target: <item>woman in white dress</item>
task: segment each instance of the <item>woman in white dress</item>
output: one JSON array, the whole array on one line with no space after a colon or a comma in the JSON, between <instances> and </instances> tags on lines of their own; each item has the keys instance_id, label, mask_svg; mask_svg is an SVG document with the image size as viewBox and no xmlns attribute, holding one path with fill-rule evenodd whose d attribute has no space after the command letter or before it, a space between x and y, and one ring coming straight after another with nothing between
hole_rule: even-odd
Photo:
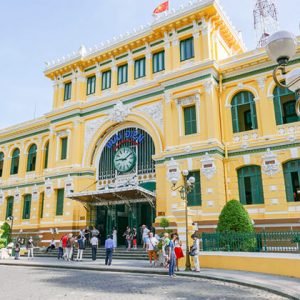
<instances>
[{"instance_id":1,"label":"woman in white dress","mask_svg":"<svg viewBox=\"0 0 300 300\"><path fill-rule=\"evenodd\" d=\"M113 241L114 249L118 248L117 247L117 231L115 227L113 227Z\"/></svg>"}]
</instances>

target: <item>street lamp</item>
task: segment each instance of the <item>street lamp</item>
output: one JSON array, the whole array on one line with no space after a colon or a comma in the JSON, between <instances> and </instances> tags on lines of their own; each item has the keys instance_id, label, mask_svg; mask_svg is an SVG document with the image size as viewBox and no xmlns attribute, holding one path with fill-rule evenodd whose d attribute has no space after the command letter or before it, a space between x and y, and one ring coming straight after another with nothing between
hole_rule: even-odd
<instances>
[{"instance_id":1,"label":"street lamp","mask_svg":"<svg viewBox=\"0 0 300 300\"><path fill-rule=\"evenodd\" d=\"M178 163L172 158L168 165L168 178L169 180L172 184L171 190L174 191L179 191L180 196L183 201L184 201L185 207L185 220L186 242L186 261L185 268L186 272L191 270L191 265L189 251L189 244L188 221L188 202L187 195L193 190L195 182L195 178L191 176L191 177L188 178L189 171L184 169L181 173L180 171ZM178 186L176 187L177 184L180 178L181 176L183 179L183 185Z\"/></svg>"},{"instance_id":2,"label":"street lamp","mask_svg":"<svg viewBox=\"0 0 300 300\"><path fill-rule=\"evenodd\" d=\"M297 48L297 40L295 36L291 33L287 31L278 31L269 37L267 41L266 50L268 55L270 59L274 61L278 64L275 68L273 72L273 79L277 85L283 88L287 88L296 93L298 99L296 99L296 113L300 118L300 68L296 68L288 73L287 72L286 68L290 59L296 54ZM282 83L278 76L279 71L285 78L285 83Z\"/></svg>"}]
</instances>

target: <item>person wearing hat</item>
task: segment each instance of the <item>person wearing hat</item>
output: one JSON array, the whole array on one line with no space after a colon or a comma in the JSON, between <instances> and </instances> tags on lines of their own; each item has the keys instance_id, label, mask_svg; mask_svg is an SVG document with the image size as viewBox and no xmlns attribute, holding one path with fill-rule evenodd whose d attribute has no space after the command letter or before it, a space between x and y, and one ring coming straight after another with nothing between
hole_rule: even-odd
<instances>
[{"instance_id":1,"label":"person wearing hat","mask_svg":"<svg viewBox=\"0 0 300 300\"><path fill-rule=\"evenodd\" d=\"M200 272L199 256L200 252L200 243L198 235L195 233L190 237L194 240L193 245L191 249L191 255L193 258L195 269L194 271L199 272Z\"/></svg>"}]
</instances>

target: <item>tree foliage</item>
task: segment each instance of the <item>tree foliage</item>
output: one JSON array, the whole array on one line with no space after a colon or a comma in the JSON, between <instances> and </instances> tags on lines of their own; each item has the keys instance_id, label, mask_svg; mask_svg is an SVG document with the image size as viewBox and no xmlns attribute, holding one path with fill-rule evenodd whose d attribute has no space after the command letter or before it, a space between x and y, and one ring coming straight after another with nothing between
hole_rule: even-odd
<instances>
[{"instance_id":1,"label":"tree foliage","mask_svg":"<svg viewBox=\"0 0 300 300\"><path fill-rule=\"evenodd\" d=\"M250 217L248 213L240 202L236 200L231 200L224 206L220 215L217 228L217 232L223 233L230 232L237 232L248 233L254 231L253 225Z\"/></svg>"}]
</instances>

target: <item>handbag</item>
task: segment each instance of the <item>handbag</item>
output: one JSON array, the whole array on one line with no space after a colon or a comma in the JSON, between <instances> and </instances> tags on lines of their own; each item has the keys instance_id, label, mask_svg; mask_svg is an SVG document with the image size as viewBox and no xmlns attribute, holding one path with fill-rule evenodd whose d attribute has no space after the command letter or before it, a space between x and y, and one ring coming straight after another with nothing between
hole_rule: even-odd
<instances>
[{"instance_id":1,"label":"handbag","mask_svg":"<svg viewBox=\"0 0 300 300\"><path fill-rule=\"evenodd\" d=\"M196 247L195 249L193 245L190 249L189 254L191 256L195 256L196 254Z\"/></svg>"}]
</instances>

